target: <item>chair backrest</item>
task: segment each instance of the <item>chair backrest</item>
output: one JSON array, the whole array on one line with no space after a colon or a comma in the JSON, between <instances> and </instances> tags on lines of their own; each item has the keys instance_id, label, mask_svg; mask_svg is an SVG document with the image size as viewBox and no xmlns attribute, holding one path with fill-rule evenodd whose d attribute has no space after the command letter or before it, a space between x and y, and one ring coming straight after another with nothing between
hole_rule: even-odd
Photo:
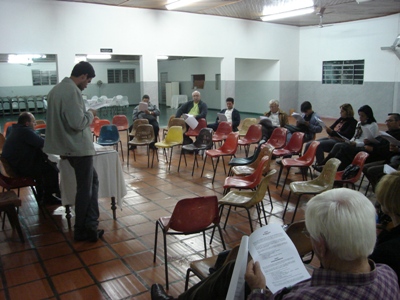
<instances>
[{"instance_id":1,"label":"chair backrest","mask_svg":"<svg viewBox=\"0 0 400 300\"><path fill-rule=\"evenodd\" d=\"M227 154L235 154L237 150L238 144L239 133L237 132L232 132L228 134L227 138L224 143L218 150Z\"/></svg>"},{"instance_id":2,"label":"chair backrest","mask_svg":"<svg viewBox=\"0 0 400 300\"><path fill-rule=\"evenodd\" d=\"M4 157L0 157L0 173L5 177L13 178L17 178L17 176L13 170L12 169L8 162Z\"/></svg>"},{"instance_id":3,"label":"chair backrest","mask_svg":"<svg viewBox=\"0 0 400 300\"><path fill-rule=\"evenodd\" d=\"M167 134L165 138L165 142L169 144L182 144L183 142L183 136L182 127L180 126L173 126L171 127L170 127Z\"/></svg>"},{"instance_id":4,"label":"chair backrest","mask_svg":"<svg viewBox=\"0 0 400 300\"><path fill-rule=\"evenodd\" d=\"M268 155L270 149L269 149L266 147L258 147L261 148L259 153L254 161L247 166L254 169L256 169L258 165L259 165L262 158L266 156L271 157L271 155Z\"/></svg>"},{"instance_id":5,"label":"chair backrest","mask_svg":"<svg viewBox=\"0 0 400 300\"><path fill-rule=\"evenodd\" d=\"M289 141L289 143L283 148L295 154L301 153L302 147L303 147L303 143L304 133L302 132L297 132L293 133Z\"/></svg>"},{"instance_id":6,"label":"chair backrest","mask_svg":"<svg viewBox=\"0 0 400 300\"><path fill-rule=\"evenodd\" d=\"M129 122L126 116L124 115L114 115L111 123L117 126L118 130L127 130L129 127Z\"/></svg>"},{"instance_id":7,"label":"chair backrest","mask_svg":"<svg viewBox=\"0 0 400 300\"><path fill-rule=\"evenodd\" d=\"M36 125L46 124L46 121L42 119L37 119L36 121Z\"/></svg>"},{"instance_id":8,"label":"chair backrest","mask_svg":"<svg viewBox=\"0 0 400 300\"><path fill-rule=\"evenodd\" d=\"M216 135L226 135L232 132L232 125L231 123L226 121L221 121L218 126L216 131L215 132Z\"/></svg>"},{"instance_id":9,"label":"chair backrest","mask_svg":"<svg viewBox=\"0 0 400 300\"><path fill-rule=\"evenodd\" d=\"M200 197L183 199L178 201L172 213L168 227L174 230L187 233L193 233L201 231L205 229L213 223L218 224L219 223L218 204L218 200L216 196L207 196L205 197Z\"/></svg>"},{"instance_id":10,"label":"chair backrest","mask_svg":"<svg viewBox=\"0 0 400 300\"><path fill-rule=\"evenodd\" d=\"M182 127L182 130L184 134L186 131L186 124L184 119L180 118L172 118L169 123L168 129L169 128L173 126L178 126Z\"/></svg>"},{"instance_id":11,"label":"chair backrest","mask_svg":"<svg viewBox=\"0 0 400 300\"><path fill-rule=\"evenodd\" d=\"M104 125L101 127L98 143L105 142L118 142L119 140L119 134L117 126L116 126L112 124L107 124L109 125Z\"/></svg>"},{"instance_id":12,"label":"chair backrest","mask_svg":"<svg viewBox=\"0 0 400 300\"><path fill-rule=\"evenodd\" d=\"M305 153L299 158L298 159L306 162L310 165L313 163L315 156L318 145L319 147L320 142L318 141L312 141L309 147Z\"/></svg>"},{"instance_id":13,"label":"chair backrest","mask_svg":"<svg viewBox=\"0 0 400 300\"><path fill-rule=\"evenodd\" d=\"M261 181L252 197L249 204L254 205L262 201L263 201L267 191L269 182L271 178L276 172L276 171L277 170L273 169L268 172L268 173Z\"/></svg>"},{"instance_id":14,"label":"chair backrest","mask_svg":"<svg viewBox=\"0 0 400 300\"><path fill-rule=\"evenodd\" d=\"M148 119L136 119L133 123L132 128L130 134L131 135L135 135L136 130L139 125L144 124L149 124L149 123Z\"/></svg>"},{"instance_id":15,"label":"chair backrest","mask_svg":"<svg viewBox=\"0 0 400 300\"><path fill-rule=\"evenodd\" d=\"M13 125L13 124L17 124L17 122L15 121L9 121L4 124L3 134L6 138L7 136L7 129Z\"/></svg>"},{"instance_id":16,"label":"chair backrest","mask_svg":"<svg viewBox=\"0 0 400 300\"><path fill-rule=\"evenodd\" d=\"M279 127L274 129L270 137L267 142L269 144L273 145L275 149L283 148L284 147L286 143L287 129L282 127Z\"/></svg>"},{"instance_id":17,"label":"chair backrest","mask_svg":"<svg viewBox=\"0 0 400 300\"><path fill-rule=\"evenodd\" d=\"M246 139L253 140L257 140L257 141L261 140L262 136L262 126L259 124L252 124L248 129L244 138Z\"/></svg>"},{"instance_id":18,"label":"chair backrest","mask_svg":"<svg viewBox=\"0 0 400 300\"><path fill-rule=\"evenodd\" d=\"M252 174L242 177L240 178L254 183L257 185L260 183L262 177L263 171L267 164L269 164L270 157L268 156L264 156Z\"/></svg>"},{"instance_id":19,"label":"chair backrest","mask_svg":"<svg viewBox=\"0 0 400 300\"><path fill-rule=\"evenodd\" d=\"M153 126L150 124L142 124L137 127L135 136L133 140L135 142L143 142L150 143L156 140L155 139L155 138Z\"/></svg>"},{"instance_id":20,"label":"chair backrest","mask_svg":"<svg viewBox=\"0 0 400 300\"><path fill-rule=\"evenodd\" d=\"M312 180L312 183L323 187L325 185L326 189L330 189L332 188L334 183L337 170L341 162L341 161L335 158L330 158L324 166L321 173L316 179Z\"/></svg>"},{"instance_id":21,"label":"chair backrest","mask_svg":"<svg viewBox=\"0 0 400 300\"><path fill-rule=\"evenodd\" d=\"M257 124L257 119L255 118L246 118L244 119L239 131L239 135L242 136L246 135L247 132L250 126L254 124Z\"/></svg>"},{"instance_id":22,"label":"chair backrest","mask_svg":"<svg viewBox=\"0 0 400 300\"><path fill-rule=\"evenodd\" d=\"M110 123L110 121L105 119L99 119L99 120L95 122L94 126L94 130L93 132L97 137L101 134L100 133L102 126L107 125L111 124Z\"/></svg>"},{"instance_id":23,"label":"chair backrest","mask_svg":"<svg viewBox=\"0 0 400 300\"><path fill-rule=\"evenodd\" d=\"M308 237L303 233L305 229L305 221L303 220L304 221L295 222L289 225L287 229L286 228L286 233L289 237L295 246L301 258L308 254L313 252L312 244L311 243L311 239Z\"/></svg>"},{"instance_id":24,"label":"chair backrest","mask_svg":"<svg viewBox=\"0 0 400 300\"><path fill-rule=\"evenodd\" d=\"M167 128L171 128L169 127L173 126L175 125L171 125L171 121L175 118L175 115L171 115L169 118L168 125L167 123Z\"/></svg>"},{"instance_id":25,"label":"chair backrest","mask_svg":"<svg viewBox=\"0 0 400 300\"><path fill-rule=\"evenodd\" d=\"M346 182L350 182L354 183L358 181L360 179L363 169L366 160L369 156L370 155L366 152L362 151L357 153L352 162L352 166L353 165L359 166L359 169L357 173L354 177L344 180L341 179L342 175L344 172L345 171L341 171L337 172L336 177L336 181L339 178L340 181Z\"/></svg>"},{"instance_id":26,"label":"chair backrest","mask_svg":"<svg viewBox=\"0 0 400 300\"><path fill-rule=\"evenodd\" d=\"M45 129L47 126L47 124L38 124L34 127L34 131L35 130Z\"/></svg>"},{"instance_id":27,"label":"chair backrest","mask_svg":"<svg viewBox=\"0 0 400 300\"><path fill-rule=\"evenodd\" d=\"M207 123L206 119L202 118L198 120L198 124L195 129L189 128L185 134L189 136L197 136L201 129L207 127Z\"/></svg>"},{"instance_id":28,"label":"chair backrest","mask_svg":"<svg viewBox=\"0 0 400 300\"><path fill-rule=\"evenodd\" d=\"M198 136L197 137L195 142L193 143L195 147L204 147L207 149L211 149L213 145L212 138L213 134L213 130L210 128L202 128L200 131Z\"/></svg>"}]
</instances>

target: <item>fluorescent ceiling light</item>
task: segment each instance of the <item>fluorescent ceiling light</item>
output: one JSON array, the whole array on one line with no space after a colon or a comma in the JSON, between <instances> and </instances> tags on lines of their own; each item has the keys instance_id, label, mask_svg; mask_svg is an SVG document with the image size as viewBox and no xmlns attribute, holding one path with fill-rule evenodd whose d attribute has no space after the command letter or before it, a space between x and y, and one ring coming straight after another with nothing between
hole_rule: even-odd
<instances>
[{"instance_id":1,"label":"fluorescent ceiling light","mask_svg":"<svg viewBox=\"0 0 400 300\"><path fill-rule=\"evenodd\" d=\"M109 54L98 54L94 55L87 55L87 59L111 59L112 56Z\"/></svg>"},{"instance_id":2,"label":"fluorescent ceiling light","mask_svg":"<svg viewBox=\"0 0 400 300\"><path fill-rule=\"evenodd\" d=\"M176 9L182 7L182 6L186 6L199 1L201 0L177 0L179 1L174 0L173 1L169 1L169 2L166 6L167 9L170 10Z\"/></svg>"},{"instance_id":3,"label":"fluorescent ceiling light","mask_svg":"<svg viewBox=\"0 0 400 300\"><path fill-rule=\"evenodd\" d=\"M372 0L357 0L355 1L359 4L363 2L368 2Z\"/></svg>"},{"instance_id":4,"label":"fluorescent ceiling light","mask_svg":"<svg viewBox=\"0 0 400 300\"><path fill-rule=\"evenodd\" d=\"M164 55L158 55L157 58L159 60L168 60L168 56Z\"/></svg>"},{"instance_id":5,"label":"fluorescent ceiling light","mask_svg":"<svg viewBox=\"0 0 400 300\"><path fill-rule=\"evenodd\" d=\"M24 64L28 64L33 63L33 59L46 58L46 55L32 54L12 54L8 55L8 63Z\"/></svg>"},{"instance_id":6,"label":"fluorescent ceiling light","mask_svg":"<svg viewBox=\"0 0 400 300\"><path fill-rule=\"evenodd\" d=\"M262 16L261 19L263 21L271 21L279 19L288 18L307 14L315 12L314 11L314 7L309 7L307 8L306 8L279 13Z\"/></svg>"},{"instance_id":7,"label":"fluorescent ceiling light","mask_svg":"<svg viewBox=\"0 0 400 300\"><path fill-rule=\"evenodd\" d=\"M305 8L309 8L314 6L314 4L313 0L294 0L290 1L282 1L277 4L268 6L265 6L263 12L263 16L268 15L281 13Z\"/></svg>"}]
</instances>

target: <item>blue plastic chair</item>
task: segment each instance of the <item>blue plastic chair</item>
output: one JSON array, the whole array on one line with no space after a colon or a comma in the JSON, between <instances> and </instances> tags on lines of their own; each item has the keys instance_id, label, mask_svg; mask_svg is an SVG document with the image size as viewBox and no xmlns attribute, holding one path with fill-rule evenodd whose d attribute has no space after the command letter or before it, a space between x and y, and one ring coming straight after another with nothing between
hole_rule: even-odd
<instances>
[{"instance_id":1,"label":"blue plastic chair","mask_svg":"<svg viewBox=\"0 0 400 300\"><path fill-rule=\"evenodd\" d=\"M118 129L116 125L115 125L109 124L111 125L104 125L101 127L100 134L98 138L97 143L102 146L112 146L116 145L116 149L118 153L118 143L120 143L121 145L122 158L124 162L123 148L122 150L122 144L122 143L120 139Z\"/></svg>"}]
</instances>

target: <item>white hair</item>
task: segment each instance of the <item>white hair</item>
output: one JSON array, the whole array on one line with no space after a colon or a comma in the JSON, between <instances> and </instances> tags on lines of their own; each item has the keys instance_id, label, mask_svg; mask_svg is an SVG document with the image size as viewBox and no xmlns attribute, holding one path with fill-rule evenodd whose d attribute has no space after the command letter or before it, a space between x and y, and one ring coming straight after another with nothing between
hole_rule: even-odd
<instances>
[{"instance_id":1,"label":"white hair","mask_svg":"<svg viewBox=\"0 0 400 300\"><path fill-rule=\"evenodd\" d=\"M269 101L269 105L276 104L278 107L279 105L279 100L273 99Z\"/></svg>"},{"instance_id":2,"label":"white hair","mask_svg":"<svg viewBox=\"0 0 400 300\"><path fill-rule=\"evenodd\" d=\"M346 261L351 261L356 259L368 257L373 251L376 240L376 232L375 209L372 203L362 193L346 188L337 188L322 193L314 197L308 202L305 215L306 227L311 236L315 241L320 238L324 238L329 249L333 253L339 258Z\"/></svg>"},{"instance_id":3,"label":"white hair","mask_svg":"<svg viewBox=\"0 0 400 300\"><path fill-rule=\"evenodd\" d=\"M192 92L192 96L196 93L198 93L201 97L201 93L198 91L196 90Z\"/></svg>"}]
</instances>

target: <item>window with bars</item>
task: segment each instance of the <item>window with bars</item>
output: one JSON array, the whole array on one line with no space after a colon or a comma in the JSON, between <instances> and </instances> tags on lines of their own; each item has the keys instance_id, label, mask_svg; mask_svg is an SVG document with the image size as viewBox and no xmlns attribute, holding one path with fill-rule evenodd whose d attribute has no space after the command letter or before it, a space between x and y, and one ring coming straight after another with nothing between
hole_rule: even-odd
<instances>
[{"instance_id":1,"label":"window with bars","mask_svg":"<svg viewBox=\"0 0 400 300\"><path fill-rule=\"evenodd\" d=\"M322 80L322 84L342 84L359 85L363 84L364 74L364 60L348 60L344 61L323 61Z\"/></svg>"},{"instance_id":2,"label":"window with bars","mask_svg":"<svg viewBox=\"0 0 400 300\"><path fill-rule=\"evenodd\" d=\"M32 70L32 78L33 84L34 86L51 85L56 85L58 81L57 72L55 71L56 70L52 71Z\"/></svg>"},{"instance_id":3,"label":"window with bars","mask_svg":"<svg viewBox=\"0 0 400 300\"><path fill-rule=\"evenodd\" d=\"M134 83L136 82L135 73L135 69L108 69L107 72L108 82L109 84L118 83Z\"/></svg>"}]
</instances>

